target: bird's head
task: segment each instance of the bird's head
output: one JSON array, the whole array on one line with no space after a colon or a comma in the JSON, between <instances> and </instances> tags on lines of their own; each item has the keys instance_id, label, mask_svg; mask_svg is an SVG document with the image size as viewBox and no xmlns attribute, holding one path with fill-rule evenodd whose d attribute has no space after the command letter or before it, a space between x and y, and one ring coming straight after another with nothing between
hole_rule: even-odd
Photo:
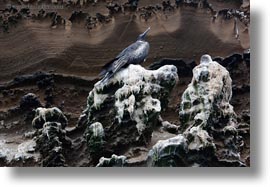
<instances>
[{"instance_id":1,"label":"bird's head","mask_svg":"<svg viewBox=\"0 0 270 187\"><path fill-rule=\"evenodd\" d=\"M145 38L145 37L149 31L150 29L150 27L148 27L148 29L144 32L138 36L137 40L144 40Z\"/></svg>"},{"instance_id":2,"label":"bird's head","mask_svg":"<svg viewBox=\"0 0 270 187\"><path fill-rule=\"evenodd\" d=\"M210 55L206 54L202 56L201 57L200 62L201 64L206 63L207 64L213 61L212 60L212 59Z\"/></svg>"}]
</instances>

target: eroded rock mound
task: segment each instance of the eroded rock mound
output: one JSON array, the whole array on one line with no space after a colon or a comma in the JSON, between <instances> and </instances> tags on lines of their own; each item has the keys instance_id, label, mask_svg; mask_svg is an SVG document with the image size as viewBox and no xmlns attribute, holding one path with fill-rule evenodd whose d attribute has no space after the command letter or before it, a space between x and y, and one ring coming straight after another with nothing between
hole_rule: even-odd
<instances>
[{"instance_id":1,"label":"eroded rock mound","mask_svg":"<svg viewBox=\"0 0 270 187\"><path fill-rule=\"evenodd\" d=\"M201 58L208 57L210 58L203 61L202 60L200 65L194 68L193 73L193 78L191 83L185 91L182 96L182 100L179 114L183 129L184 130L188 129L194 126L202 125L209 126L208 123L215 124L222 122L221 127L225 124L235 125L235 114L232 107L229 102L231 98L232 94L232 81L230 77L229 73L224 67L213 61L211 59L209 56L204 56ZM212 120L213 122L209 121Z\"/></svg>"},{"instance_id":2,"label":"eroded rock mound","mask_svg":"<svg viewBox=\"0 0 270 187\"><path fill-rule=\"evenodd\" d=\"M1 140L0 143L0 166L3 167L3 166L14 167L34 166L39 160L40 159L40 155L38 153L34 153L36 144L36 142L32 140L26 140L26 141L19 144L13 146L9 146L7 142Z\"/></svg>"},{"instance_id":3,"label":"eroded rock mound","mask_svg":"<svg viewBox=\"0 0 270 187\"><path fill-rule=\"evenodd\" d=\"M64 115L58 108L51 108L47 109L43 108L38 108L36 111L36 116L32 123L35 128L38 128L36 137L34 139L36 142L36 151L40 152L42 158L41 162L41 166L46 167L56 167L65 166L65 149L70 148L72 143L70 139L66 135L65 127L67 123L66 117Z\"/></svg>"},{"instance_id":4,"label":"eroded rock mound","mask_svg":"<svg viewBox=\"0 0 270 187\"><path fill-rule=\"evenodd\" d=\"M31 93L29 93L25 95L21 98L20 103L20 108L23 110L29 110L34 109L38 107L42 106L38 98L35 94Z\"/></svg>"},{"instance_id":5,"label":"eroded rock mound","mask_svg":"<svg viewBox=\"0 0 270 187\"><path fill-rule=\"evenodd\" d=\"M104 130L102 124L98 122L96 122L87 127L84 136L85 138L87 143L87 147L90 154L95 159L99 159L103 152L104 144L105 143L104 138Z\"/></svg>"},{"instance_id":6,"label":"eroded rock mound","mask_svg":"<svg viewBox=\"0 0 270 187\"><path fill-rule=\"evenodd\" d=\"M209 55L203 55L201 59L201 64L194 68L192 81L183 94L179 112L181 124L180 131L181 134L171 139L158 142L149 153L148 160L148 164L152 166L245 166L240 157L240 151L243 144L242 137L238 135L238 125L233 108L229 102L232 95L232 81L228 71L222 66L216 62L213 61Z\"/></svg>"},{"instance_id":7,"label":"eroded rock mound","mask_svg":"<svg viewBox=\"0 0 270 187\"><path fill-rule=\"evenodd\" d=\"M184 158L187 152L187 143L185 137L181 135L178 135L178 136L165 140L160 141L155 145L153 147L149 152L148 157L148 166L169 167L171 167L182 166L186 164L182 162L186 159Z\"/></svg>"},{"instance_id":8,"label":"eroded rock mound","mask_svg":"<svg viewBox=\"0 0 270 187\"><path fill-rule=\"evenodd\" d=\"M45 122L59 122L62 126L63 130L67 125L67 119L61 111L61 110L56 107L50 108L42 108L40 107L36 109L36 112L34 120L33 118L32 124L34 128L39 129L43 128Z\"/></svg>"},{"instance_id":9,"label":"eroded rock mound","mask_svg":"<svg viewBox=\"0 0 270 187\"><path fill-rule=\"evenodd\" d=\"M139 65L131 65L118 73L104 86L98 82L89 94L87 102L87 107L78 124L82 127L89 126L95 122L99 122L103 124L104 132L104 140L107 142L104 149L112 153L119 154L131 145L144 145L149 142L154 128L158 122L158 118L161 112L167 105L169 95L177 80L177 70L175 66L169 65L165 66L153 71L147 70Z\"/></svg>"}]
</instances>

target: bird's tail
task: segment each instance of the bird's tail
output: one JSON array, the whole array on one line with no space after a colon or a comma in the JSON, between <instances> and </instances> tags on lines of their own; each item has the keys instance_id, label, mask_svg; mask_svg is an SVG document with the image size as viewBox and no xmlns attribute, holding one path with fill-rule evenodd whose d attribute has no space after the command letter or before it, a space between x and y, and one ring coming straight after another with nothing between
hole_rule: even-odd
<instances>
[{"instance_id":1,"label":"bird's tail","mask_svg":"<svg viewBox=\"0 0 270 187\"><path fill-rule=\"evenodd\" d=\"M108 72L111 72L113 68L113 63L119 59L117 58L116 58L112 60L103 66L102 69L101 73L99 75L100 78L104 78Z\"/></svg>"},{"instance_id":2,"label":"bird's tail","mask_svg":"<svg viewBox=\"0 0 270 187\"><path fill-rule=\"evenodd\" d=\"M100 76L102 79L100 82L100 84L104 85L107 84L108 80L112 78L116 72L117 73L121 68L128 66L127 61L124 56L117 58L116 58L105 65L104 64L103 69L101 73L100 72Z\"/></svg>"},{"instance_id":3,"label":"bird's tail","mask_svg":"<svg viewBox=\"0 0 270 187\"><path fill-rule=\"evenodd\" d=\"M99 83L99 84L103 86L107 84L108 80L113 77L114 73L111 72L107 72L104 77L103 77Z\"/></svg>"}]
</instances>

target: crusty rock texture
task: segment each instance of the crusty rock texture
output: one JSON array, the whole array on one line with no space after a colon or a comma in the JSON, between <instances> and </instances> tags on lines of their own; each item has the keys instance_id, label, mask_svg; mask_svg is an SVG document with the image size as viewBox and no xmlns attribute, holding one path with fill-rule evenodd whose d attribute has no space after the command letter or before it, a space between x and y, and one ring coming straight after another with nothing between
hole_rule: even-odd
<instances>
[{"instance_id":1,"label":"crusty rock texture","mask_svg":"<svg viewBox=\"0 0 270 187\"><path fill-rule=\"evenodd\" d=\"M36 113L34 118L32 122L33 127L37 129L41 129L45 123L46 122L59 122L62 126L62 128L65 128L67 125L67 119L64 115L61 110L56 107L50 108L44 108L40 107L36 109Z\"/></svg>"},{"instance_id":2,"label":"crusty rock texture","mask_svg":"<svg viewBox=\"0 0 270 187\"><path fill-rule=\"evenodd\" d=\"M3 166L29 166L34 166L34 164L38 162L40 158L40 154L36 153L34 153L36 145L36 142L32 140L27 140L22 143L18 144L20 145L10 147L10 146L7 145L7 142L1 141L0 142L0 165Z\"/></svg>"},{"instance_id":3,"label":"crusty rock texture","mask_svg":"<svg viewBox=\"0 0 270 187\"><path fill-rule=\"evenodd\" d=\"M40 152L42 158L41 162L41 166L46 167L56 167L65 166L65 149L70 148L72 143L71 144L71 139L67 138L65 128L67 121L65 117L61 111L57 108L51 108L47 109L43 108L38 108L36 111L36 116L33 121L33 126L37 128L42 128L36 131L37 135L33 138L36 142L36 151Z\"/></svg>"},{"instance_id":4,"label":"crusty rock texture","mask_svg":"<svg viewBox=\"0 0 270 187\"><path fill-rule=\"evenodd\" d=\"M99 162L96 167L124 167L127 162L126 160L128 159L124 156L118 156L114 154L113 154L111 158L103 158L105 157L100 158Z\"/></svg>"},{"instance_id":5,"label":"crusty rock texture","mask_svg":"<svg viewBox=\"0 0 270 187\"><path fill-rule=\"evenodd\" d=\"M0 166L28 167L41 166L96 167L101 157L112 158L112 154L126 156L124 167L168 166L243 166L242 161L250 167L250 108L250 58L250 0L109 0L0 0L0 159ZM150 42L151 50L146 61L142 64L147 70L139 66L132 65L117 75L105 86L97 84L102 67L113 59L121 51L130 44L150 25L151 31L146 39ZM213 103L211 97L217 97L220 85L212 90L215 94L203 93L212 80L208 80L207 72L200 71L201 81L192 81L192 85L188 88L193 76L193 69L200 63L199 56L206 51L212 54L214 60L227 69L232 80L232 100L214 99ZM189 100L181 97L187 88L186 94L194 97ZM202 89L197 93L191 93L198 87ZM225 94L220 96L230 95L225 88ZM149 150L154 157L148 156ZM201 97L210 100L201 101ZM179 81L174 85L178 75ZM179 111L182 115L179 121ZM202 122L203 116L206 122ZM233 112L237 115L235 119Z\"/></svg>"},{"instance_id":6,"label":"crusty rock texture","mask_svg":"<svg viewBox=\"0 0 270 187\"><path fill-rule=\"evenodd\" d=\"M104 140L104 136L105 136L103 127L101 123L97 122L96 122L87 127L84 136L85 138L87 143L87 147L89 152L92 157L99 159L103 152L104 145L105 141Z\"/></svg>"},{"instance_id":7,"label":"crusty rock texture","mask_svg":"<svg viewBox=\"0 0 270 187\"><path fill-rule=\"evenodd\" d=\"M187 144L186 139L183 135L179 135L172 138L165 140L160 141L155 145L153 147L149 152L148 157L148 166L163 167L170 167L183 166L186 164L182 162L186 159L185 158L181 158L186 156L187 152Z\"/></svg>"},{"instance_id":8,"label":"crusty rock texture","mask_svg":"<svg viewBox=\"0 0 270 187\"><path fill-rule=\"evenodd\" d=\"M25 95L21 98L20 103L20 109L25 110L31 110L36 108L42 106L38 98L35 94L31 93L29 93Z\"/></svg>"},{"instance_id":9,"label":"crusty rock texture","mask_svg":"<svg viewBox=\"0 0 270 187\"><path fill-rule=\"evenodd\" d=\"M224 67L220 65L216 62L212 61L209 56L204 55L202 58L201 64L193 69L193 78L187 89L185 91L182 96L182 100L179 113L182 126L183 130L189 129L194 126L200 126L198 125L207 126L211 122L210 124L217 123L221 120L225 120L223 124L227 123L231 126L235 126L235 114L232 107L229 102L231 98L232 94L232 81L229 73ZM204 61L204 57L206 58ZM213 122L209 121L212 120Z\"/></svg>"},{"instance_id":10,"label":"crusty rock texture","mask_svg":"<svg viewBox=\"0 0 270 187\"><path fill-rule=\"evenodd\" d=\"M232 81L228 71L222 66L216 62L213 61L209 55L203 55L201 59L201 63L193 69L193 79L183 94L179 112L181 124L180 131L180 135L170 139L158 142L149 153L148 160L148 164L152 166L242 166L246 165L241 161L240 155L240 151L243 144L242 137L237 134L238 123L233 108L229 102L232 95Z\"/></svg>"},{"instance_id":11,"label":"crusty rock texture","mask_svg":"<svg viewBox=\"0 0 270 187\"><path fill-rule=\"evenodd\" d=\"M89 94L87 101L87 108L81 118L79 127L98 122L102 123L103 125L105 137L105 141L110 143L105 145L105 149L112 153L118 154L126 149L128 145L137 144L144 145L150 141L153 129L158 122L158 119L161 112L167 105L170 92L178 79L176 67L171 65L164 66L155 71L147 70L139 65L130 65L118 73L105 85L103 85L98 82Z\"/></svg>"}]
</instances>

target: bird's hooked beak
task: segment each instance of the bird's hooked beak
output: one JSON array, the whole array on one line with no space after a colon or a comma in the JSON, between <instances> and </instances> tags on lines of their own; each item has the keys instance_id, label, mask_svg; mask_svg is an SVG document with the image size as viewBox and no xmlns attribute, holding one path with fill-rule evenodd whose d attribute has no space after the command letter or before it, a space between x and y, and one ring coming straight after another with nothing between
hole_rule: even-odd
<instances>
[{"instance_id":1,"label":"bird's hooked beak","mask_svg":"<svg viewBox=\"0 0 270 187\"><path fill-rule=\"evenodd\" d=\"M148 27L148 28L142 35L144 38L146 35L150 30L150 27Z\"/></svg>"},{"instance_id":2,"label":"bird's hooked beak","mask_svg":"<svg viewBox=\"0 0 270 187\"><path fill-rule=\"evenodd\" d=\"M138 38L136 39L139 40L144 40L145 36L146 36L150 29L150 27L148 27L148 28L144 33L140 34Z\"/></svg>"}]
</instances>

